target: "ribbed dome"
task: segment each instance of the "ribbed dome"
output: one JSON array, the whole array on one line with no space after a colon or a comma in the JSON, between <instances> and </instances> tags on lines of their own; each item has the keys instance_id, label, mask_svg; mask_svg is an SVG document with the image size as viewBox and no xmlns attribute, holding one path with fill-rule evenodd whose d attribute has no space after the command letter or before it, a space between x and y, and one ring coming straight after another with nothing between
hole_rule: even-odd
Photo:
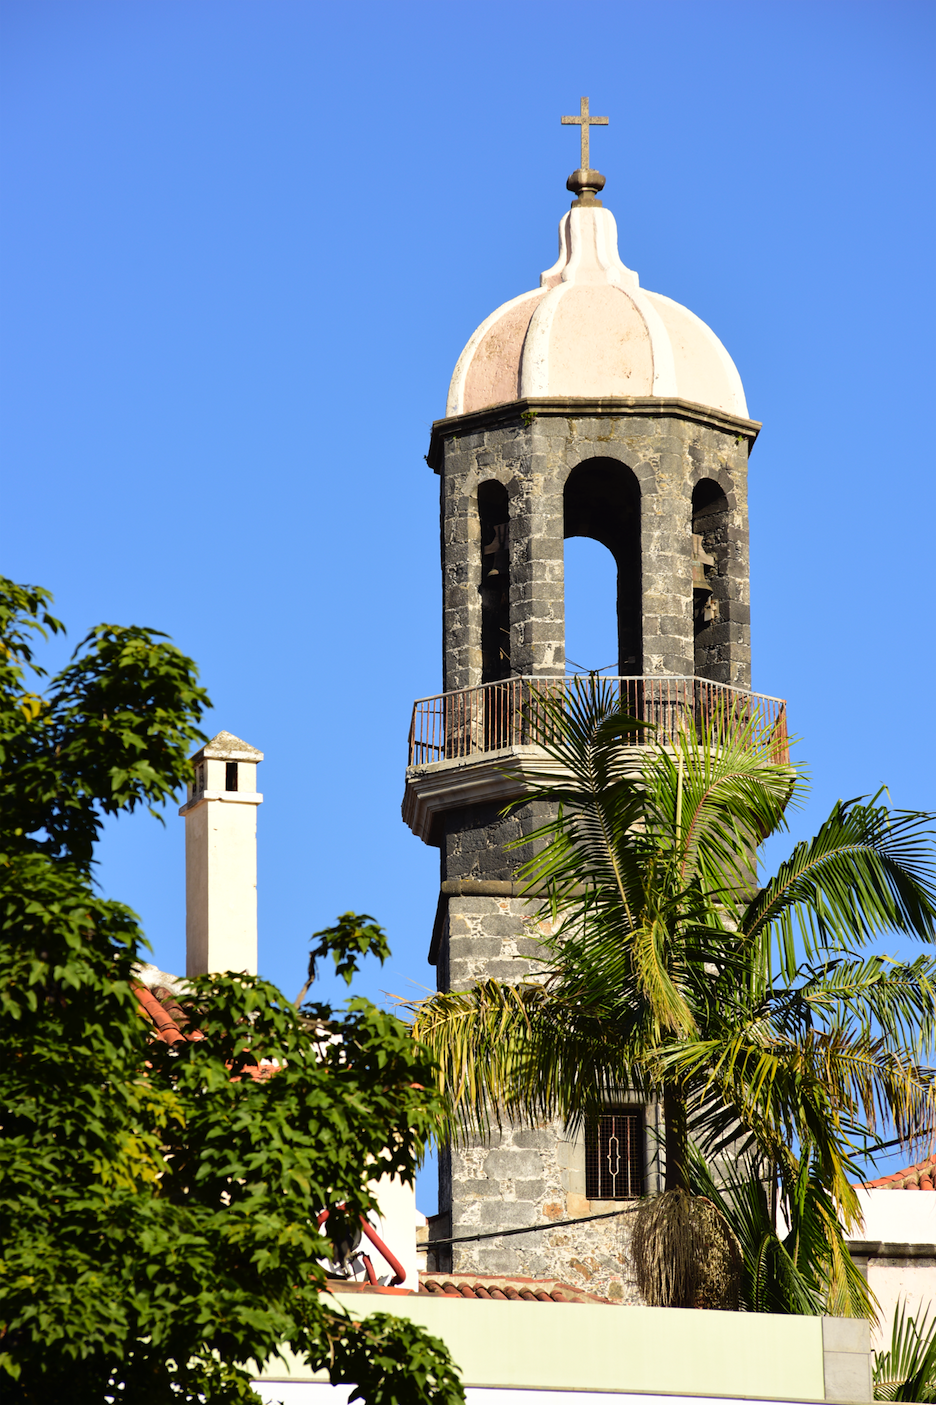
<instances>
[{"instance_id":1,"label":"ribbed dome","mask_svg":"<svg viewBox=\"0 0 936 1405\"><path fill-rule=\"evenodd\" d=\"M623 264L618 256L616 223L610 211L597 205L574 206L559 223L559 260L540 277L541 286L502 305L478 327L459 358L450 386L446 414L451 416L526 397L675 397L746 418L747 410L741 379L726 349L710 329L689 310L665 296L640 289L638 275Z\"/></svg>"}]
</instances>

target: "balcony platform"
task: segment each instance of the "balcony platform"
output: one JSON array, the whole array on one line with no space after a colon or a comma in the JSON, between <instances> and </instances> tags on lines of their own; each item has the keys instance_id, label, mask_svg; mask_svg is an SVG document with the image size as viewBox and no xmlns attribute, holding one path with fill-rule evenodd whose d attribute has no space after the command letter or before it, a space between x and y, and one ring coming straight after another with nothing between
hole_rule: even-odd
<instances>
[{"instance_id":1,"label":"balcony platform","mask_svg":"<svg viewBox=\"0 0 936 1405\"><path fill-rule=\"evenodd\" d=\"M427 844L438 844L438 819L442 812L468 805L507 801L524 793L524 777L561 767L546 751L552 727L541 706L545 700L568 698L590 686L593 674L568 677L519 677L417 700L414 706L409 738L409 758L402 812L405 823ZM758 733L771 736L779 761L789 761L785 701L701 678L668 676L598 677L597 681L628 715L646 723L654 740L673 741L691 725L699 732L717 718L754 725ZM629 748L638 768L643 747L637 744Z\"/></svg>"}]
</instances>

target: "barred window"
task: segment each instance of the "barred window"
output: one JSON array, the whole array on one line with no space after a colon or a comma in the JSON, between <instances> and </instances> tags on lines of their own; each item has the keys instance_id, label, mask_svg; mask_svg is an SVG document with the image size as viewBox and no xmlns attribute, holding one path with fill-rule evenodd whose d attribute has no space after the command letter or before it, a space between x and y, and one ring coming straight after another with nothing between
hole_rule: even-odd
<instances>
[{"instance_id":1,"label":"barred window","mask_svg":"<svg viewBox=\"0 0 936 1405\"><path fill-rule=\"evenodd\" d=\"M642 1108L612 1109L599 1118L597 1125L586 1130L586 1197L590 1199L621 1199L637 1197L644 1193L644 1113Z\"/></svg>"}]
</instances>

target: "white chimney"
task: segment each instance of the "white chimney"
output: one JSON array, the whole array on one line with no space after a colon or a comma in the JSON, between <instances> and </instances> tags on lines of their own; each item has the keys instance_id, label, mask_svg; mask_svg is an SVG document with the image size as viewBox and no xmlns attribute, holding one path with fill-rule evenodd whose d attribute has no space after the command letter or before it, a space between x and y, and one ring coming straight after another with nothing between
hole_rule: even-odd
<instances>
[{"instance_id":1,"label":"white chimney","mask_svg":"<svg viewBox=\"0 0 936 1405\"><path fill-rule=\"evenodd\" d=\"M186 802L178 811L186 820L186 975L193 976L230 970L257 974L257 873L256 850L257 807L264 799L257 791L257 766L264 754L223 730L192 757L196 775Z\"/></svg>"}]
</instances>

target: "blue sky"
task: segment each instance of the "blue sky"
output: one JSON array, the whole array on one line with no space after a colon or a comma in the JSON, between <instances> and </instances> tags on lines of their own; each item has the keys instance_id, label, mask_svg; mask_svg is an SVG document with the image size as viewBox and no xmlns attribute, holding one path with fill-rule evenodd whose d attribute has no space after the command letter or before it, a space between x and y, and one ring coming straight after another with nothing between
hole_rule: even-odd
<instances>
[{"instance_id":1,"label":"blue sky","mask_svg":"<svg viewBox=\"0 0 936 1405\"><path fill-rule=\"evenodd\" d=\"M932 4L813 1L523 3L332 5L272 0L2 0L3 572L51 588L74 643L99 620L158 626L197 660L215 705L207 730L228 729L261 749L260 969L292 995L302 985L309 934L349 908L376 914L391 934L393 961L362 976L361 990L412 995L435 978L425 959L438 888L437 858L399 820L411 700L440 688L437 481L422 459L457 356L476 324L553 262L568 173L578 164L577 132L559 126L584 92L611 123L591 138L626 261L649 287L686 304L714 328L736 360L762 434L751 457L750 502L755 689L784 696L814 784L811 804L792 819L796 836L812 832L835 799L888 787L897 806L933 807L933 61L935 14ZM101 850L100 883L139 911L160 966L184 969L184 824L170 811L164 831L145 815L110 826ZM604 587L582 562L571 605L583 620ZM587 663L605 663L598 612L576 628Z\"/></svg>"}]
</instances>

